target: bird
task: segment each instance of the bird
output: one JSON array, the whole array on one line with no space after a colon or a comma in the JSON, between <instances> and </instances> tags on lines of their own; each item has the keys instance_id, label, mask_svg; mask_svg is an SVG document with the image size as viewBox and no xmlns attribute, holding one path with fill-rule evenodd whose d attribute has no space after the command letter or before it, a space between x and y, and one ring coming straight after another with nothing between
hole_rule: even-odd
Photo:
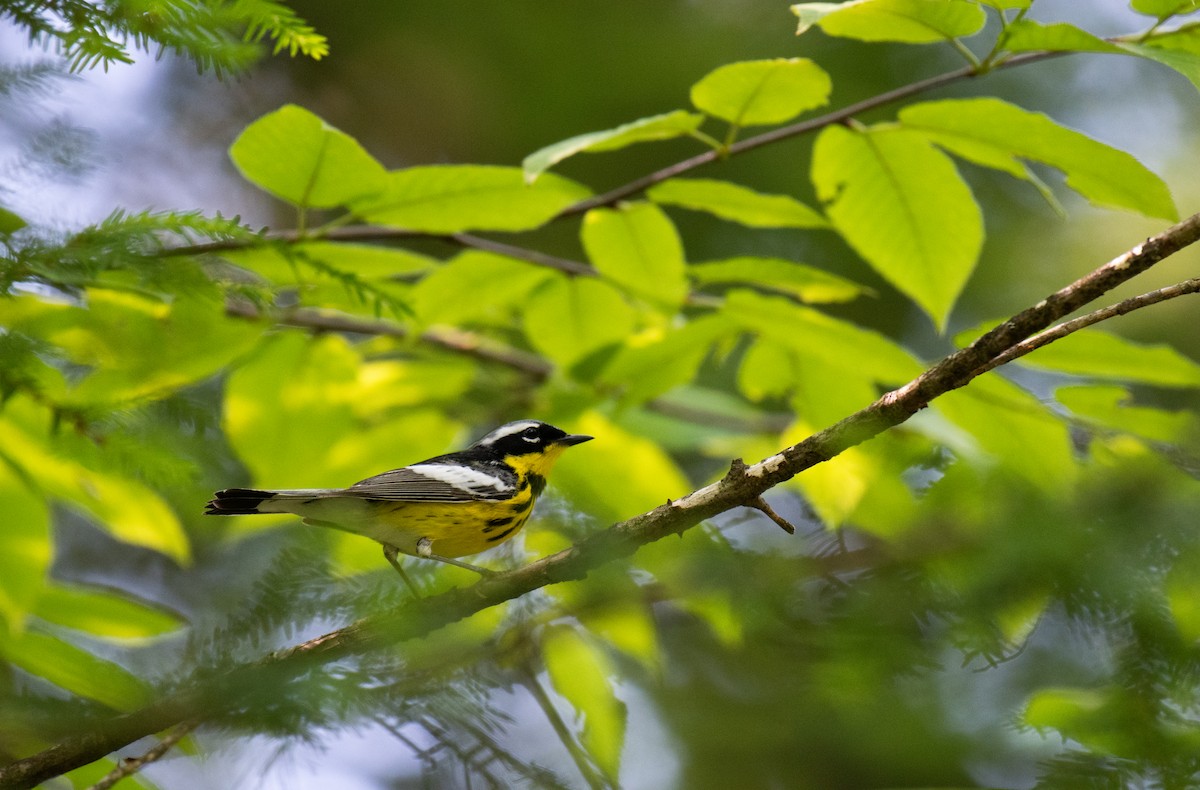
<instances>
[{"instance_id":1,"label":"bird","mask_svg":"<svg viewBox=\"0 0 1200 790\"><path fill-rule=\"evenodd\" d=\"M264 490L233 487L216 492L206 506L205 514L223 516L288 512L301 517L306 524L329 527L371 538L382 544L384 556L416 595L417 591L398 561L398 554L434 560L488 575L492 572L455 558L482 552L511 538L523 527L544 488L549 471L566 448L594 439L591 435L571 434L539 420L519 420L497 427L464 450L435 457L369 477L346 488Z\"/></svg>"}]
</instances>

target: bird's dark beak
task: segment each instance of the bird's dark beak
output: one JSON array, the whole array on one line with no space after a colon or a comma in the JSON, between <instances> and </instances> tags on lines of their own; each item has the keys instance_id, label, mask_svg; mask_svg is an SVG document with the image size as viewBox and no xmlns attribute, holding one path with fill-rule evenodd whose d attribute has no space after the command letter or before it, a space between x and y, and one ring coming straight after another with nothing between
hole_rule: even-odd
<instances>
[{"instance_id":1,"label":"bird's dark beak","mask_svg":"<svg viewBox=\"0 0 1200 790\"><path fill-rule=\"evenodd\" d=\"M571 446L583 443L592 440L594 437L588 435L574 434L568 434L555 442L555 443L567 446Z\"/></svg>"}]
</instances>

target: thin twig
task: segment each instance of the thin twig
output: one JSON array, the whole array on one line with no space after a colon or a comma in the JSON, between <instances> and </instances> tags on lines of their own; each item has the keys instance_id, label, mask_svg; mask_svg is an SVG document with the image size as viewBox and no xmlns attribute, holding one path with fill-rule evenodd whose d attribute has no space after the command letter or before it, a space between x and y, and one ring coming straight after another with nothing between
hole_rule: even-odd
<instances>
[{"instance_id":1,"label":"thin twig","mask_svg":"<svg viewBox=\"0 0 1200 790\"><path fill-rule=\"evenodd\" d=\"M160 759L182 739L196 728L200 722L197 718L178 724L153 747L143 754L137 757L123 758L114 769L99 781L92 785L88 790L108 790L123 779L132 775L145 766Z\"/></svg>"},{"instance_id":2,"label":"thin twig","mask_svg":"<svg viewBox=\"0 0 1200 790\"><path fill-rule=\"evenodd\" d=\"M1075 332L1106 320L1177 297L1191 294L1200 293L1200 278L1194 278L1136 296L1105 308L1100 309L1042 331L1030 337L996 357L981 368L980 372L986 372L1030 353L1035 350Z\"/></svg>"},{"instance_id":3,"label":"thin twig","mask_svg":"<svg viewBox=\"0 0 1200 790\"><path fill-rule=\"evenodd\" d=\"M526 665L521 668L522 682L532 695L576 765L581 775L592 790L605 790L609 785L593 765L589 756L577 742L574 736L558 712L548 694L539 681L533 668Z\"/></svg>"}]
</instances>

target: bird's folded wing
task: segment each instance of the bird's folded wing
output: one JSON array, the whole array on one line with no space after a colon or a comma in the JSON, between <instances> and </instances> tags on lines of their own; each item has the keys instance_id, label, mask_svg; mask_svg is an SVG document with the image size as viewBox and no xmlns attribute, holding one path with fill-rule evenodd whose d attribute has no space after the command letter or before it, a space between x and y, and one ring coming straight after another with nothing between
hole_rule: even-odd
<instances>
[{"instance_id":1,"label":"bird's folded wing","mask_svg":"<svg viewBox=\"0 0 1200 790\"><path fill-rule=\"evenodd\" d=\"M459 502L506 499L516 492L516 477L477 469L466 466L443 464L419 464L386 472L363 480L343 491L343 495L382 500L428 502Z\"/></svg>"}]
</instances>

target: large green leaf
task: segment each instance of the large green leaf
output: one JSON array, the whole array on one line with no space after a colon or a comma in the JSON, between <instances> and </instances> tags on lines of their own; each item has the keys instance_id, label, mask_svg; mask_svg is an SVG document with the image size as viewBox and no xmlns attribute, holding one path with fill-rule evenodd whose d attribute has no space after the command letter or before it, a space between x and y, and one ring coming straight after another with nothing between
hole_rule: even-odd
<instances>
[{"instance_id":1,"label":"large green leaf","mask_svg":"<svg viewBox=\"0 0 1200 790\"><path fill-rule=\"evenodd\" d=\"M841 127L829 127L820 134L814 147L812 175L819 197L828 204L827 213L848 243L887 280L921 306L941 326L975 266L984 239L981 211L951 160L929 143L921 133L892 128L855 131Z\"/></svg>"},{"instance_id":2,"label":"large green leaf","mask_svg":"<svg viewBox=\"0 0 1200 790\"><path fill-rule=\"evenodd\" d=\"M54 302L30 295L0 301L0 324L57 346L75 367L73 383L63 391L49 393L59 404L84 407L113 404L161 396L211 375L251 348L264 330L256 324L226 319L222 301L203 295L177 295L170 303L126 292L93 288L87 292L87 307Z\"/></svg>"},{"instance_id":3,"label":"large green leaf","mask_svg":"<svg viewBox=\"0 0 1200 790\"><path fill-rule=\"evenodd\" d=\"M361 147L356 140L326 123L316 115L298 106L289 104L259 119L246 128L230 147L230 155L236 166L248 180L286 201L301 207L327 208L346 204L351 200L379 192L385 185L386 169Z\"/></svg>"},{"instance_id":4,"label":"large green leaf","mask_svg":"<svg viewBox=\"0 0 1200 790\"><path fill-rule=\"evenodd\" d=\"M379 194L352 202L352 210L364 220L387 226L432 233L454 233L469 230L521 231L538 227L572 204L589 196L590 192L580 184L552 174L545 174L532 184L526 182L523 171L519 168L476 165L436 165L415 167L388 173L384 189Z\"/></svg>"},{"instance_id":5,"label":"large green leaf","mask_svg":"<svg viewBox=\"0 0 1200 790\"><path fill-rule=\"evenodd\" d=\"M659 204L673 205L704 212L751 227L770 228L828 228L828 223L823 216L808 206L788 195L764 194L734 183L710 179L685 179L678 178L665 181L647 190L647 197Z\"/></svg>"},{"instance_id":6,"label":"large green leaf","mask_svg":"<svg viewBox=\"0 0 1200 790\"><path fill-rule=\"evenodd\" d=\"M691 382L699 366L716 341L730 334L736 328L718 314L704 316L673 329L655 329L629 339L604 368L600 376L605 383L622 388L625 401L640 402L662 394L678 386Z\"/></svg>"},{"instance_id":7,"label":"large green leaf","mask_svg":"<svg viewBox=\"0 0 1200 790\"><path fill-rule=\"evenodd\" d=\"M1130 5L1132 9L1140 13L1160 18L1164 18L1180 14L1188 14L1200 11L1200 5L1194 0L1131 0Z\"/></svg>"},{"instance_id":8,"label":"large green leaf","mask_svg":"<svg viewBox=\"0 0 1200 790\"><path fill-rule=\"evenodd\" d=\"M672 139L694 133L705 120L702 114L677 110L671 112L639 119L610 129L581 134L547 146L525 157L522 164L526 179L531 182L538 178L543 172L559 162L578 153L616 150L636 143Z\"/></svg>"},{"instance_id":9,"label":"large green leaf","mask_svg":"<svg viewBox=\"0 0 1200 790\"><path fill-rule=\"evenodd\" d=\"M905 382L921 372L921 364L906 351L882 335L793 302L786 298L762 295L751 291L737 290L729 293L720 313L746 329L790 348L802 357L809 357L837 367L852 368L860 375L882 383L895 384Z\"/></svg>"},{"instance_id":10,"label":"large green leaf","mask_svg":"<svg viewBox=\"0 0 1200 790\"><path fill-rule=\"evenodd\" d=\"M508 257L470 249L458 255L423 278L412 291L412 306L420 322L426 325L445 324L457 326L490 325L507 325L532 291L555 275L553 271Z\"/></svg>"},{"instance_id":11,"label":"large green leaf","mask_svg":"<svg viewBox=\"0 0 1200 790\"><path fill-rule=\"evenodd\" d=\"M812 61L806 58L748 61L726 64L709 73L690 88L692 104L707 114L723 119L738 127L782 123L806 111L826 104L832 87L830 76Z\"/></svg>"},{"instance_id":12,"label":"large green leaf","mask_svg":"<svg viewBox=\"0 0 1200 790\"><path fill-rule=\"evenodd\" d=\"M0 207L0 235L10 235L27 226L27 222L21 217L15 213L7 209Z\"/></svg>"},{"instance_id":13,"label":"large green leaf","mask_svg":"<svg viewBox=\"0 0 1200 790\"><path fill-rule=\"evenodd\" d=\"M1120 43L1121 49L1133 55L1152 60L1173 69L1189 79L1197 89L1200 89L1200 52L1188 49L1169 46L1159 46L1160 39L1150 39L1147 44ZM1165 44L1167 40L1164 36L1163 43Z\"/></svg>"},{"instance_id":14,"label":"large green leaf","mask_svg":"<svg viewBox=\"0 0 1200 790\"><path fill-rule=\"evenodd\" d=\"M1021 363L1033 367L1107 379L1115 379L1168 387L1200 387L1200 365L1166 344L1147 345L1134 342L1114 334L1098 330L1081 330L1032 352L1021 359Z\"/></svg>"},{"instance_id":15,"label":"large green leaf","mask_svg":"<svg viewBox=\"0 0 1200 790\"><path fill-rule=\"evenodd\" d=\"M842 302L851 300L862 294L867 289L851 281L805 264L778 258L742 256L725 260L691 264L687 270L697 284L732 284L751 285L791 294L802 301L810 303Z\"/></svg>"},{"instance_id":16,"label":"large green leaf","mask_svg":"<svg viewBox=\"0 0 1200 790\"><path fill-rule=\"evenodd\" d=\"M620 342L633 328L635 315L633 310L620 292L606 283L593 278L557 276L545 282L532 293L523 312L525 331L531 345L562 366L568 366L589 353L605 346Z\"/></svg>"},{"instance_id":17,"label":"large green leaf","mask_svg":"<svg viewBox=\"0 0 1200 790\"><path fill-rule=\"evenodd\" d=\"M158 495L143 484L102 467L103 457L84 463L72 454L68 440L53 436L52 417L49 411L22 399L9 400L0 422L0 451L46 494L76 507L94 519L97 525L120 540L161 552L180 562L186 562L190 555L189 542L176 515Z\"/></svg>"},{"instance_id":18,"label":"large green leaf","mask_svg":"<svg viewBox=\"0 0 1200 790\"><path fill-rule=\"evenodd\" d=\"M1094 140L1081 133L1060 125L1041 113L1034 113L993 97L921 103L904 108L898 116L904 128L919 131L942 148L978 164L999 169L1021 178L1025 178L1025 171L1018 158L1042 162L1064 171L1066 184L1097 205L1130 209L1149 216L1175 220L1177 214L1168 189L1164 182L1130 155Z\"/></svg>"},{"instance_id":19,"label":"large green leaf","mask_svg":"<svg viewBox=\"0 0 1200 790\"><path fill-rule=\"evenodd\" d=\"M1077 51L1119 54L1123 51L1117 46L1082 29L1067 23L1043 23L1032 20L1024 19L1013 22L1007 29L1003 39L1003 47L1013 52L1028 51Z\"/></svg>"},{"instance_id":20,"label":"large green leaf","mask_svg":"<svg viewBox=\"0 0 1200 790\"><path fill-rule=\"evenodd\" d=\"M802 34L815 24L829 35L869 41L891 41L907 43L931 43L957 37L970 36L982 29L987 17L981 7L966 0L856 0L846 3L800 3L790 7L800 20L797 34Z\"/></svg>"},{"instance_id":21,"label":"large green leaf","mask_svg":"<svg viewBox=\"0 0 1200 790\"><path fill-rule=\"evenodd\" d=\"M94 700L117 710L128 711L141 707L151 699L151 691L139 678L113 662L102 659L78 647L48 634L32 631L19 634L5 633L0 628L0 657L31 674L79 696Z\"/></svg>"},{"instance_id":22,"label":"large green leaf","mask_svg":"<svg viewBox=\"0 0 1200 790\"><path fill-rule=\"evenodd\" d=\"M25 618L42 594L46 581L52 556L49 509L43 497L2 460L9 448L0 448L0 502L4 503L4 528L0 530L0 623L7 623L8 631L17 632L22 631Z\"/></svg>"},{"instance_id":23,"label":"large green leaf","mask_svg":"<svg viewBox=\"0 0 1200 790\"><path fill-rule=\"evenodd\" d=\"M261 276L275 285L292 285L327 280L330 275L329 270L341 271L365 279L379 279L395 277L407 277L428 271L438 264L436 259L408 250L364 244L312 241L285 246L270 244L222 253L222 257Z\"/></svg>"},{"instance_id":24,"label":"large green leaf","mask_svg":"<svg viewBox=\"0 0 1200 790\"><path fill-rule=\"evenodd\" d=\"M630 203L615 209L593 209L585 215L582 228L582 241L589 259L604 276L650 302L674 310L681 304L687 293L684 253L679 235L671 221L661 209L650 203Z\"/></svg>"},{"instance_id":25,"label":"large green leaf","mask_svg":"<svg viewBox=\"0 0 1200 790\"><path fill-rule=\"evenodd\" d=\"M163 635L179 629L185 623L181 615L103 590L55 585L46 589L39 599L34 613L43 620L85 632L95 636L110 639L141 639Z\"/></svg>"},{"instance_id":26,"label":"large green leaf","mask_svg":"<svg viewBox=\"0 0 1200 790\"><path fill-rule=\"evenodd\" d=\"M1130 433L1158 442L1172 444L1196 430L1197 419L1195 414L1188 412L1175 412L1143 406L1132 405L1130 392L1124 387L1112 385L1082 385L1058 388L1055 392L1055 398L1072 412L1087 422L1109 429Z\"/></svg>"},{"instance_id":27,"label":"large green leaf","mask_svg":"<svg viewBox=\"0 0 1200 790\"><path fill-rule=\"evenodd\" d=\"M621 753L624 743L627 712L624 704L614 695L611 680L617 673L616 668L604 650L570 626L550 626L542 634L541 653L553 687L569 702L582 718L582 742L588 753L613 784L618 778Z\"/></svg>"},{"instance_id":28,"label":"large green leaf","mask_svg":"<svg viewBox=\"0 0 1200 790\"><path fill-rule=\"evenodd\" d=\"M965 441L955 444L952 449L971 463L1001 466L1053 494L1066 490L1079 475L1074 448L1066 423L1048 410L1042 401L1007 380L993 375L976 378L968 387L940 396L931 407L959 428Z\"/></svg>"}]
</instances>

